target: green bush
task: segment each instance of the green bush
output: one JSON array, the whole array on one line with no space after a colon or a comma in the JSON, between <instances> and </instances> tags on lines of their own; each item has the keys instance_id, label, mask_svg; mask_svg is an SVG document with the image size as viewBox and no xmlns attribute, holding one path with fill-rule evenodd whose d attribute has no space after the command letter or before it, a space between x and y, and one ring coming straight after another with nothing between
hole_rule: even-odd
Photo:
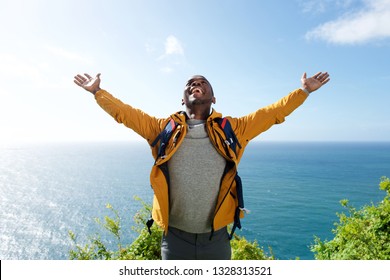
<instances>
[{"instance_id":1,"label":"green bush","mask_svg":"<svg viewBox=\"0 0 390 280\"><path fill-rule=\"evenodd\" d=\"M342 200L341 205L347 209L350 214L338 213L339 221L333 230L334 238L329 241L321 241L319 237L315 237L314 244L310 247L316 259L325 260L390 260L390 179L383 177L380 183L380 189L386 192L384 199L376 205L367 205L358 210L351 206L347 200ZM98 224L113 235L117 245L117 250L109 250L107 246L98 235L89 238L86 244L82 245L77 243L76 234L70 231L69 235L74 244L69 253L69 259L98 260L120 259L139 260L161 260L160 245L163 230L153 224L150 235L145 224L151 212L151 207L136 197L142 204L142 208L134 215L135 225L130 229L138 234L137 238L129 245L123 247L122 240L122 227L119 213L109 204L105 206L113 213L113 218L105 216L104 221L95 219ZM270 248L270 255L266 254L256 241L250 242L243 237L236 234L231 242L233 260L264 260L275 259Z\"/></svg>"},{"instance_id":2,"label":"green bush","mask_svg":"<svg viewBox=\"0 0 390 280\"><path fill-rule=\"evenodd\" d=\"M96 222L113 235L117 243L118 250L109 250L98 235L89 238L87 244L81 245L77 243L76 234L70 231L69 236L73 243L73 249L69 250L69 259L90 260L157 260L161 259L160 245L162 236L162 230L154 224L151 228L151 235L148 231L145 224L151 212L151 206L142 201L138 198L134 198L142 203L142 207L134 216L135 225L130 229L139 235L129 246L124 246L121 243L122 230L120 217L118 212L109 204L105 207L113 213L114 219L105 215L104 222L99 219L95 219ZM274 259L274 255L268 256L264 253L263 249L259 247L257 240L251 243L244 238L235 234L231 242L232 250L232 259L239 260L257 260Z\"/></svg>"},{"instance_id":3,"label":"green bush","mask_svg":"<svg viewBox=\"0 0 390 280\"><path fill-rule=\"evenodd\" d=\"M259 245L256 240L251 243L252 242L247 241L245 237L234 234L234 237L231 242L232 252L232 260L274 260L275 258L272 253L272 249L270 248L271 255L267 256L264 251Z\"/></svg>"},{"instance_id":4,"label":"green bush","mask_svg":"<svg viewBox=\"0 0 390 280\"><path fill-rule=\"evenodd\" d=\"M311 246L311 250L315 253L315 258L322 260L390 260L390 182L389 178L382 177L379 185L381 190L386 191L386 195L383 200L376 205L367 205L358 210L351 206L347 200L342 200L340 204L348 210L349 215L342 213L337 215L339 218L339 222L335 224L336 228L332 230L334 237L331 241L322 241L317 236L314 240L315 244Z\"/></svg>"}]
</instances>

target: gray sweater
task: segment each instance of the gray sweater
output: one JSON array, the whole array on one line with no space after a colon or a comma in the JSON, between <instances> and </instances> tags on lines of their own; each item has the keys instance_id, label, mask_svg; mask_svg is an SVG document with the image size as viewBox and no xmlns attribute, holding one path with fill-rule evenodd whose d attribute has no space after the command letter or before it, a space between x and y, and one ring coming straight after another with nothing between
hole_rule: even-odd
<instances>
[{"instance_id":1,"label":"gray sweater","mask_svg":"<svg viewBox=\"0 0 390 280\"><path fill-rule=\"evenodd\" d=\"M205 122L197 120L188 120L188 132L184 140L176 152L168 162L170 178L170 205L169 226L171 226L190 233L203 233L210 232L213 214L215 209L220 186L220 182L226 163L225 159L218 153L212 145L205 129Z\"/></svg>"}]
</instances>

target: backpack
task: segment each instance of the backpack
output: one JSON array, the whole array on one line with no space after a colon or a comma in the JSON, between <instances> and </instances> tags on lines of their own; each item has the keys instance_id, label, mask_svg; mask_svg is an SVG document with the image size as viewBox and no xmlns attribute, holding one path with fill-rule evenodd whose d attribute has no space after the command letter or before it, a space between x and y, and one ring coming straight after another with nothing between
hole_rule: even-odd
<instances>
[{"instance_id":1,"label":"backpack","mask_svg":"<svg viewBox=\"0 0 390 280\"><path fill-rule=\"evenodd\" d=\"M171 117L164 129L156 138L152 143L150 147L155 147L159 141L160 142L158 152L157 158L164 157L166 147L170 139L178 124ZM240 211L250 212L248 209L244 208L244 202L243 195L242 182L240 177L237 172L235 176L237 194L238 204L237 208L235 209L235 213L233 226L230 234L229 235L229 239L233 238L235 229L237 228L241 229ZM215 120L222 129L225 135L225 139L223 139L226 145L230 146L234 153L236 154L236 147L242 148L234 132L228 119L226 118L217 118ZM150 229L153 223L153 219L149 219L146 224L148 228L149 233L152 234ZM211 238L213 233L212 233L210 237Z\"/></svg>"}]
</instances>

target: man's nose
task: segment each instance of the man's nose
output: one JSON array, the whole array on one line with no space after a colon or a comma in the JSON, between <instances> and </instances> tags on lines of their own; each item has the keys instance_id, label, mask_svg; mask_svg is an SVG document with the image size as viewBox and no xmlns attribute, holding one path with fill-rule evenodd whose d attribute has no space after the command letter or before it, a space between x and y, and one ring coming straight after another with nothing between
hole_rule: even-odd
<instances>
[{"instance_id":1,"label":"man's nose","mask_svg":"<svg viewBox=\"0 0 390 280\"><path fill-rule=\"evenodd\" d=\"M191 84L191 86L200 86L201 84L201 82L199 81L193 81Z\"/></svg>"}]
</instances>

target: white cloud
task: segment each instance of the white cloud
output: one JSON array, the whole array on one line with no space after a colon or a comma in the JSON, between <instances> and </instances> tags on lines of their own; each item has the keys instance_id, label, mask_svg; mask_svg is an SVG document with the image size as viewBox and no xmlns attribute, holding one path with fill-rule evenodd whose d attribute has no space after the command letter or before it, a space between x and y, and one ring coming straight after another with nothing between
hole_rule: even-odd
<instances>
[{"instance_id":1,"label":"white cloud","mask_svg":"<svg viewBox=\"0 0 390 280\"><path fill-rule=\"evenodd\" d=\"M160 67L160 71L167 74L174 72L174 71L177 67L178 66L183 64L184 58L184 49L179 39L172 35L171 35L166 38L165 43L165 47L164 52L163 54L159 56L157 60L165 64L163 67ZM146 45L146 50L150 53L152 49L150 45Z\"/></svg>"},{"instance_id":2,"label":"white cloud","mask_svg":"<svg viewBox=\"0 0 390 280\"><path fill-rule=\"evenodd\" d=\"M314 14L323 13L332 8L341 9L345 9L354 4L352 3L358 1L356 0L300 0L299 4L300 4L304 13L309 13Z\"/></svg>"},{"instance_id":3,"label":"white cloud","mask_svg":"<svg viewBox=\"0 0 390 280\"><path fill-rule=\"evenodd\" d=\"M364 0L364 7L359 11L352 13L347 13L338 19L323 24L310 31L306 35L306 39L318 39L337 44L350 44L365 43L373 40L386 38L390 37L390 0Z\"/></svg>"},{"instance_id":4,"label":"white cloud","mask_svg":"<svg viewBox=\"0 0 390 280\"><path fill-rule=\"evenodd\" d=\"M165 47L164 54L159 57L158 60L161 60L171 56L183 56L184 54L184 50L180 41L179 40L179 39L172 35L171 35L167 37L165 41Z\"/></svg>"},{"instance_id":5,"label":"white cloud","mask_svg":"<svg viewBox=\"0 0 390 280\"><path fill-rule=\"evenodd\" d=\"M314 1L316 0L309 0L307 1L301 2L302 10L305 13L321 13L325 11L326 0Z\"/></svg>"},{"instance_id":6,"label":"white cloud","mask_svg":"<svg viewBox=\"0 0 390 280\"><path fill-rule=\"evenodd\" d=\"M175 36L171 35L167 37L165 44L165 54L168 55L176 54L183 55L184 53L184 51L180 41L175 37Z\"/></svg>"}]
</instances>

